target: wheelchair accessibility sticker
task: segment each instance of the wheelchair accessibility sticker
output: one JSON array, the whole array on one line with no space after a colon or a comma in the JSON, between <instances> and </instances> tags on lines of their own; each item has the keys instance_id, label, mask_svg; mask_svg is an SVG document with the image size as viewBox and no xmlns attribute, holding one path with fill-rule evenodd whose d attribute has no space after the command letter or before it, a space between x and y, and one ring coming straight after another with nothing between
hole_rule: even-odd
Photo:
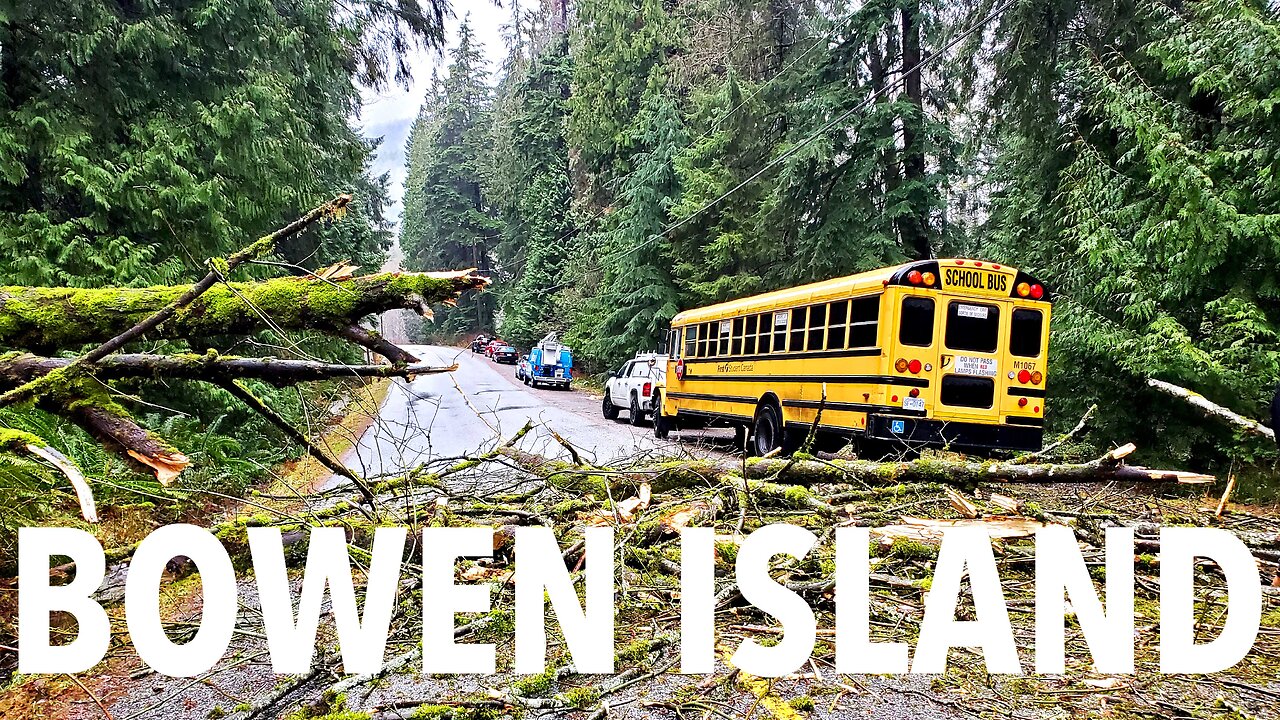
<instances>
[{"instance_id":1,"label":"wheelchair accessibility sticker","mask_svg":"<svg viewBox=\"0 0 1280 720\"><path fill-rule=\"evenodd\" d=\"M891 423L891 432L894 434L901 434L905 432L905 420L892 420Z\"/></svg>"}]
</instances>

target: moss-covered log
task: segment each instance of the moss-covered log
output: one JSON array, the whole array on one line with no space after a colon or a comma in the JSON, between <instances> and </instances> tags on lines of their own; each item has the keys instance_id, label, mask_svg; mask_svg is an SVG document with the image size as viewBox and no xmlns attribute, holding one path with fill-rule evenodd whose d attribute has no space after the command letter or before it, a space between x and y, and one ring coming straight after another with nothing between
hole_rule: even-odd
<instances>
[{"instance_id":1,"label":"moss-covered log","mask_svg":"<svg viewBox=\"0 0 1280 720\"><path fill-rule=\"evenodd\" d=\"M152 470L161 484L167 484L191 463L189 458L154 433L138 424L123 407L110 396L106 387L96 380L86 377L60 384L41 395L37 403L43 409L71 420L108 448Z\"/></svg>"},{"instance_id":2,"label":"moss-covered log","mask_svg":"<svg viewBox=\"0 0 1280 720\"><path fill-rule=\"evenodd\" d=\"M261 380L280 387L338 378L367 378L404 377L451 372L456 366L361 364L353 365L304 360L226 356L211 352L206 354L155 355L151 354L122 354L110 356L86 366L86 372L101 380L129 378L180 379L216 382L249 379ZM73 359L41 357L23 352L0 357L0 386L13 386L64 368L72 363Z\"/></svg>"},{"instance_id":3,"label":"moss-covered log","mask_svg":"<svg viewBox=\"0 0 1280 720\"><path fill-rule=\"evenodd\" d=\"M394 309L411 309L425 314L431 304L452 301L464 291L482 289L489 281L470 270L444 273L385 273L335 280L307 277L286 277L253 282L227 283L213 287L143 336L150 340L249 334L271 327L286 330L315 330L345 337L344 331L364 316ZM110 288L90 289L26 287L0 287L0 345L43 353L108 341L166 307L188 291L183 285L145 288Z\"/></svg>"},{"instance_id":4,"label":"moss-covered log","mask_svg":"<svg viewBox=\"0 0 1280 720\"><path fill-rule=\"evenodd\" d=\"M1088 463L1021 463L990 461L982 462L929 456L902 462L836 459L824 460L803 456L788 458L750 458L744 463L739 461L695 460L670 462L640 471L630 471L614 475L611 484L616 491L623 491L643 480L650 482L654 491L724 482L726 478L746 476L750 480L788 484L851 483L867 484L932 483L967 486L983 483L1101 482L1107 481L1205 483L1214 481L1212 476L1182 471L1153 469L1125 464L1121 461L1135 449L1128 444Z\"/></svg>"}]
</instances>

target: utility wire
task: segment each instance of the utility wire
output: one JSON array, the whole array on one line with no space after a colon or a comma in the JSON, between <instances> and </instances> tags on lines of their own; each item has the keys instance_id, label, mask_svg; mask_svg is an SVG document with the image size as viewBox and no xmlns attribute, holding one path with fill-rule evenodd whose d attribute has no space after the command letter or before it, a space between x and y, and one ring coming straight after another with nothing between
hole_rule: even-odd
<instances>
[{"instance_id":1,"label":"utility wire","mask_svg":"<svg viewBox=\"0 0 1280 720\"><path fill-rule=\"evenodd\" d=\"M890 87L887 85L867 96L863 101L843 112L797 144L765 165L734 187L687 216L675 222L671 223L642 243L621 252L620 256L638 251L676 230L727 199L766 173L800 152L805 147L816 140L854 114L865 108L881 96ZM950 41L945 46L902 73L902 79L918 71L944 54L997 17L1014 4L1018 0L1007 0L983 19L968 28Z\"/></svg>"},{"instance_id":2,"label":"utility wire","mask_svg":"<svg viewBox=\"0 0 1280 720\"><path fill-rule=\"evenodd\" d=\"M820 36L802 52L774 74L751 90L728 113L716 119L712 125L698 137L688 143L680 152L686 151L710 136L776 80L791 70L820 45L829 44L839 27L834 25L831 30ZM602 207L581 224L570 221L573 227L551 242L555 244L562 242L574 234L584 230L606 213ZM628 180L638 172L638 168L608 182L611 190ZM506 235L513 234L525 229L532 221L531 217L510 228L504 229ZM503 239L504 231L494 235L488 235L475 240ZM649 180L657 173L656 168L645 180Z\"/></svg>"}]
</instances>

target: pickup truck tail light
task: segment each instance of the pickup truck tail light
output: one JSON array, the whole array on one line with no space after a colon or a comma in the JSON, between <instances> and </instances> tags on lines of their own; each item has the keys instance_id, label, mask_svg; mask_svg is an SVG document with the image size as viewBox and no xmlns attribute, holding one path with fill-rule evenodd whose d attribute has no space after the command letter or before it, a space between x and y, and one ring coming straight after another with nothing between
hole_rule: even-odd
<instances>
[{"instance_id":1,"label":"pickup truck tail light","mask_svg":"<svg viewBox=\"0 0 1280 720\"><path fill-rule=\"evenodd\" d=\"M647 382L643 385L642 392L645 397L650 397L652 390L652 383Z\"/></svg>"}]
</instances>

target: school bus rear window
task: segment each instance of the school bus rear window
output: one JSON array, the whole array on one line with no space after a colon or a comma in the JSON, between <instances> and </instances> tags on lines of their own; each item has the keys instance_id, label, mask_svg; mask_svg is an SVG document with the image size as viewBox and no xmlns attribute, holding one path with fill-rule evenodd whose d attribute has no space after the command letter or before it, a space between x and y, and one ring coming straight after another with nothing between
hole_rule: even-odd
<instances>
[{"instance_id":1,"label":"school bus rear window","mask_svg":"<svg viewBox=\"0 0 1280 720\"><path fill-rule=\"evenodd\" d=\"M945 344L948 349L988 353L996 352L999 339L999 308L993 305L975 303L960 301L952 301L948 305L945 334Z\"/></svg>"},{"instance_id":2,"label":"school bus rear window","mask_svg":"<svg viewBox=\"0 0 1280 720\"><path fill-rule=\"evenodd\" d=\"M903 299L899 330L899 340L901 344L923 347L932 346L933 338L935 303L932 298L916 297L907 297Z\"/></svg>"},{"instance_id":3,"label":"school bus rear window","mask_svg":"<svg viewBox=\"0 0 1280 720\"><path fill-rule=\"evenodd\" d=\"M1043 331L1043 314L1040 310L1019 308L1013 311L1011 318L1010 341L1009 347L1011 354L1023 357L1036 357L1040 356Z\"/></svg>"}]
</instances>

